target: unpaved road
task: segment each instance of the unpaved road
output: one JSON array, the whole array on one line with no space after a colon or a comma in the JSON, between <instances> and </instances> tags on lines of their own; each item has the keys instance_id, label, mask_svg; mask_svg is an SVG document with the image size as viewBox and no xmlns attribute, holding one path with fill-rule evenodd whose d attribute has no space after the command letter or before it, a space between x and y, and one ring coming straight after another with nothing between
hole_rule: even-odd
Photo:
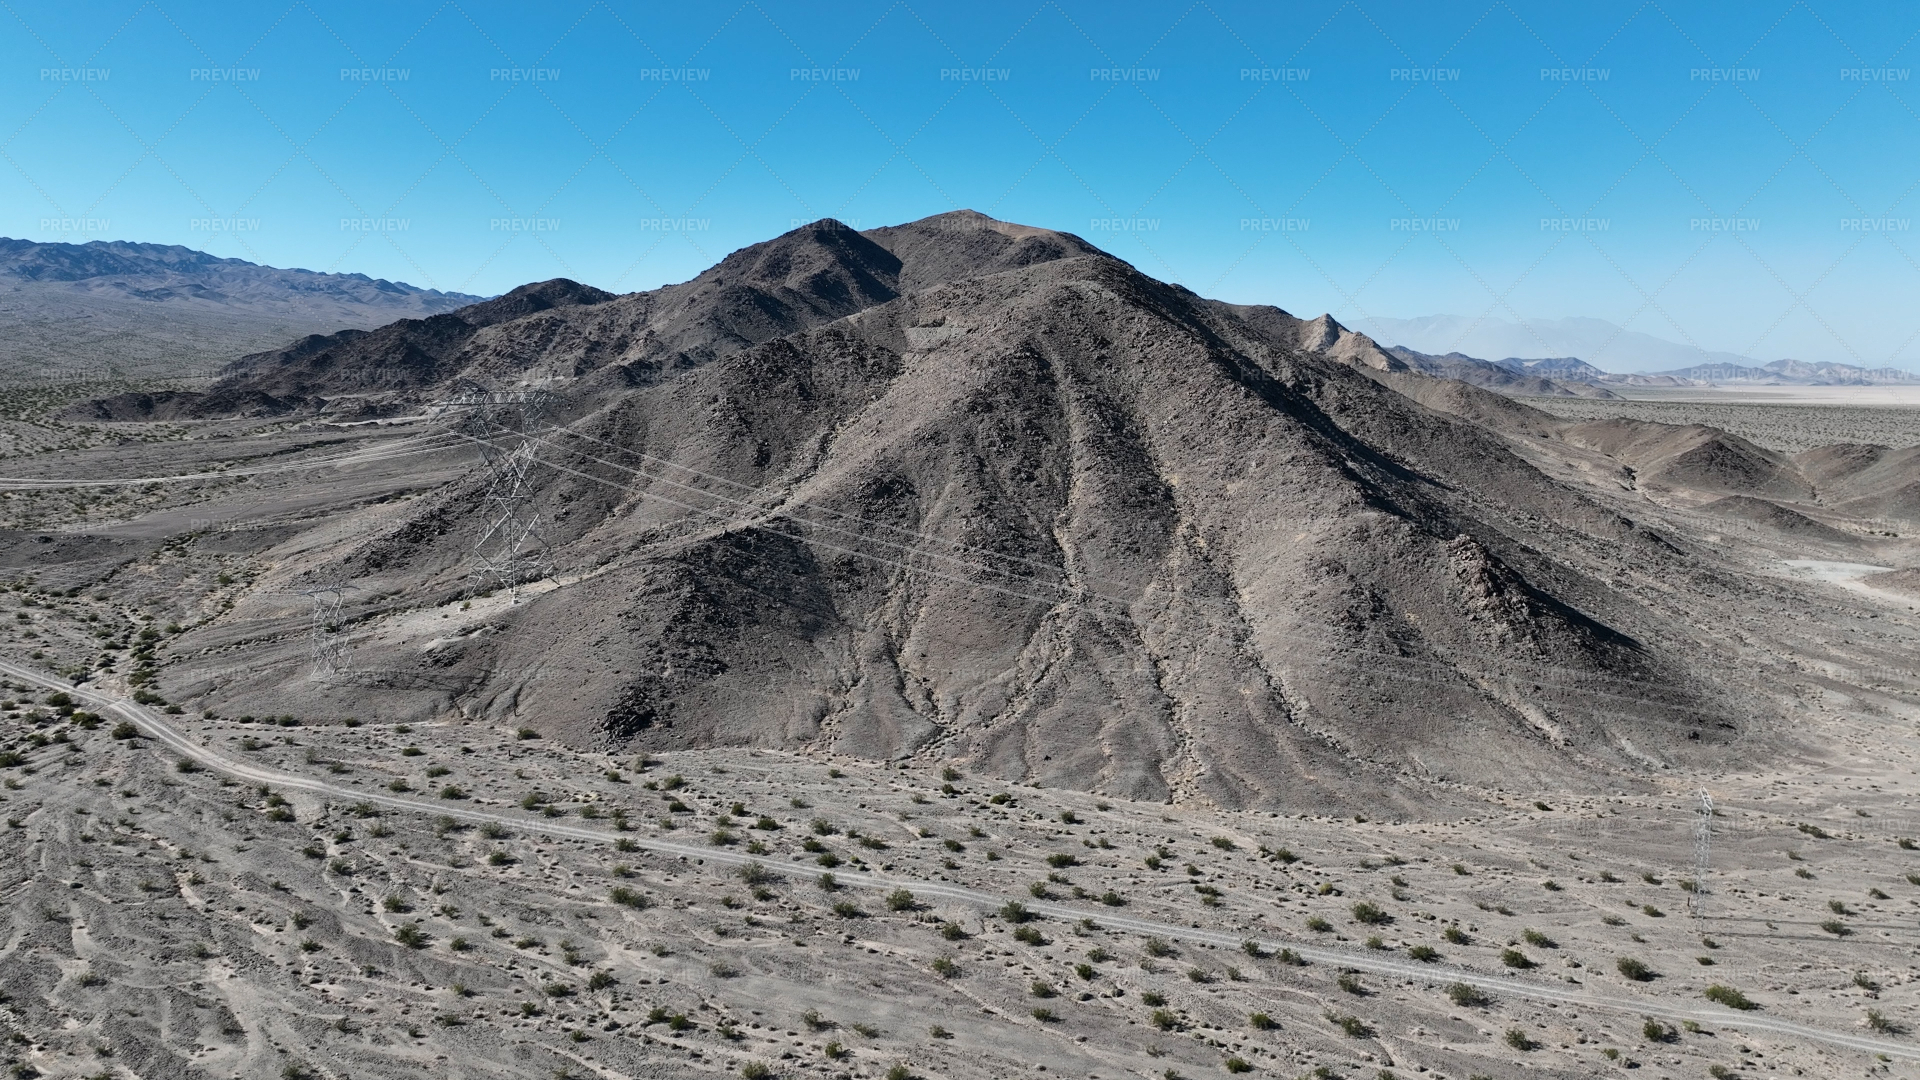
<instances>
[{"instance_id":1,"label":"unpaved road","mask_svg":"<svg viewBox=\"0 0 1920 1080\"><path fill-rule=\"evenodd\" d=\"M475 823L498 823L520 830L609 845L622 837L656 853L729 865L761 862L752 855L558 823L529 815L502 814L346 788L313 778L259 767L229 758L192 740L152 710L131 701L76 686L30 667L0 660L0 673L67 694L136 724L155 744L240 780L435 817L448 816ZM1486 974L1445 965L1400 961L1359 949L1333 949L1296 942L1253 938L1264 948L1286 947L1311 961L1395 977L1459 982L1513 998L1683 1022L1689 1020L1910 1061L1920 1061L1920 1049L1892 1041L1813 1027L1782 1019L1715 1007L1690 1007L1652 997L1631 997ZM1107 928L1191 943L1236 948L1249 938L1170 923L1122 916L1055 903L1022 900L1035 915L1066 920L1093 918ZM942 882L850 872L835 875L847 886L876 890L909 889L916 894L993 911L1010 898ZM766 871L791 876L812 876L810 871L776 862L762 863Z\"/></svg>"}]
</instances>

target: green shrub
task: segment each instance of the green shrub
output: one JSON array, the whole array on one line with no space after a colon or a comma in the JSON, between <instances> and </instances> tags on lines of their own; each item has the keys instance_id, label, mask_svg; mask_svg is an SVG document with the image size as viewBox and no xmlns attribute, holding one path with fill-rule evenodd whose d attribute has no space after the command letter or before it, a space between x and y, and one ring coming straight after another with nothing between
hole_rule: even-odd
<instances>
[{"instance_id":1,"label":"green shrub","mask_svg":"<svg viewBox=\"0 0 1920 1080\"><path fill-rule=\"evenodd\" d=\"M1337 1015L1329 1014L1327 1019L1341 1029L1348 1037L1357 1039L1370 1037L1374 1034L1374 1030L1358 1017L1350 1015Z\"/></svg>"},{"instance_id":2,"label":"green shrub","mask_svg":"<svg viewBox=\"0 0 1920 1080\"><path fill-rule=\"evenodd\" d=\"M1704 996L1709 1000L1737 1010L1757 1010L1760 1006L1749 999L1739 990L1720 984L1713 984L1704 991Z\"/></svg>"},{"instance_id":3,"label":"green shrub","mask_svg":"<svg viewBox=\"0 0 1920 1080\"><path fill-rule=\"evenodd\" d=\"M1464 1007L1475 1007L1487 1005L1490 1000L1485 993L1476 987L1464 982L1455 982L1448 986L1447 993L1450 1000L1456 1005Z\"/></svg>"},{"instance_id":4,"label":"green shrub","mask_svg":"<svg viewBox=\"0 0 1920 1080\"><path fill-rule=\"evenodd\" d=\"M1657 976L1649 966L1637 959L1628 957L1619 957L1616 962L1616 968L1622 976L1630 980L1642 982L1650 981Z\"/></svg>"}]
</instances>

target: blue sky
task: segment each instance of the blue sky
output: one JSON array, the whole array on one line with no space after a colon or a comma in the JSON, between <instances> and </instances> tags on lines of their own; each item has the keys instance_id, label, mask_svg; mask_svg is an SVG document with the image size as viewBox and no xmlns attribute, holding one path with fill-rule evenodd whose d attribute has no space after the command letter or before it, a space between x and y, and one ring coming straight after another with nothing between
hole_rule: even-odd
<instances>
[{"instance_id":1,"label":"blue sky","mask_svg":"<svg viewBox=\"0 0 1920 1080\"><path fill-rule=\"evenodd\" d=\"M1920 175L1919 7L1891 4L1186 3L747 4L467 3L87 3L5 0L0 19L0 234L44 240L124 239L176 243L270 264L356 272L478 294L561 275L624 292L688 278L729 251L825 215L867 228L961 207L1080 234L1153 274L1209 295L1364 323L1369 316L1599 317L1658 337L1759 357L1920 366L1920 233L1911 230Z\"/></svg>"}]
</instances>

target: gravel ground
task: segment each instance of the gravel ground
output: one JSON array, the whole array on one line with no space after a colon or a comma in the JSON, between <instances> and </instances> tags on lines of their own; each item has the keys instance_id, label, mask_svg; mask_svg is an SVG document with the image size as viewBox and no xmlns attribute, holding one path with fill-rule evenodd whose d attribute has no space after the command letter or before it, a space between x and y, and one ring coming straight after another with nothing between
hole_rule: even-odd
<instances>
[{"instance_id":1,"label":"gravel ground","mask_svg":"<svg viewBox=\"0 0 1920 1080\"><path fill-rule=\"evenodd\" d=\"M1573 398L1527 398L1526 403L1545 412L1568 419L1624 418L1680 425L1699 424L1720 428L1774 451L1792 453L1839 443L1874 443L1899 448L1920 445L1920 407L1817 404L1790 404L1733 400L1722 401L1596 400Z\"/></svg>"},{"instance_id":2,"label":"gravel ground","mask_svg":"<svg viewBox=\"0 0 1920 1080\"><path fill-rule=\"evenodd\" d=\"M1608 798L1492 793L1453 823L1228 813L1001 784L950 771L745 750L684 751L641 763L503 735L469 723L284 726L177 718L176 725L225 756L374 794L406 789L450 807L516 816L527 824L503 829L236 783L209 770L182 771L160 746L58 715L15 683L0 713L23 762L7 770L0 849L8 865L35 869L7 886L11 925L0 960L8 1026L27 1036L9 1054L41 1075L316 1076L740 1076L761 1061L780 1077L940 1077L1218 1075L1236 1057L1264 1076L1575 1077L1637 1068L1633 1076L1862 1075L1870 1055L1709 1023L1648 1026L1641 1009L1703 1009L1710 985L1738 988L1764 1016L1866 1035L1869 1009L1899 1026L1916 1014L1920 861L1894 845L1913 830L1911 733L1863 755L1884 732L1836 724L1829 734L1863 754L1821 774L1762 774L1723 781L1708 921L1687 919L1693 779ZM1109 928L1123 918L1432 964L1430 977L1394 976ZM1018 918L936 898L821 886L834 868L1077 906L1091 921ZM1627 1009L1455 995L1447 966L1625 1002ZM752 881L734 865L618 848L623 835L756 856L785 871ZM605 832L602 844L539 835L541 821Z\"/></svg>"}]
</instances>

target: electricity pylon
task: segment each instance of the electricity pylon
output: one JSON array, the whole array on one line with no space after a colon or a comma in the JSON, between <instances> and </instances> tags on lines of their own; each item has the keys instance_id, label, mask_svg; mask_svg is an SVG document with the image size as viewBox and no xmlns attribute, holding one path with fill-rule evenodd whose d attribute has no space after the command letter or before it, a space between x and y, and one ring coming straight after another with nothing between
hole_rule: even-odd
<instances>
[{"instance_id":1,"label":"electricity pylon","mask_svg":"<svg viewBox=\"0 0 1920 1080\"><path fill-rule=\"evenodd\" d=\"M454 398L430 406L430 416L458 412L462 431L481 445L488 473L484 507L486 526L472 547L478 574L488 583L488 591L507 591L510 601L517 602L519 585L550 575L549 546L538 531L539 515L530 505L534 492L528 476L537 460L534 431L554 396L545 390L495 391L468 381Z\"/></svg>"},{"instance_id":2,"label":"electricity pylon","mask_svg":"<svg viewBox=\"0 0 1920 1080\"><path fill-rule=\"evenodd\" d=\"M1691 914L1697 923L1704 918L1710 868L1714 808L1710 793L1703 787L1698 793L1698 807L1694 833L1694 878L1693 889L1689 896L1689 905Z\"/></svg>"},{"instance_id":3,"label":"electricity pylon","mask_svg":"<svg viewBox=\"0 0 1920 1080\"><path fill-rule=\"evenodd\" d=\"M329 678L338 672L344 652L345 635L342 631L341 620L345 592L354 587L338 582L331 582L296 590L313 602L309 635L311 666L310 679L318 680Z\"/></svg>"}]
</instances>

